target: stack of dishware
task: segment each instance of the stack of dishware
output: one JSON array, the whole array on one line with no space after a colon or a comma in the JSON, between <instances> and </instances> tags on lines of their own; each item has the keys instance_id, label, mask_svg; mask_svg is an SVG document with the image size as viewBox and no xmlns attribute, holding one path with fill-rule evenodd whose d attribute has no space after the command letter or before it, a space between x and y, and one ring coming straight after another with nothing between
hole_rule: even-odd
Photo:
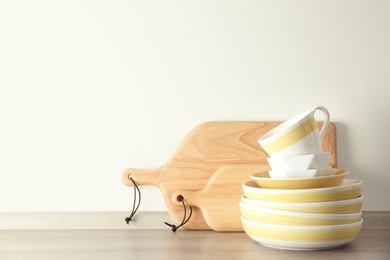
<instances>
[{"instance_id":1,"label":"stack of dishware","mask_svg":"<svg viewBox=\"0 0 390 260\"><path fill-rule=\"evenodd\" d=\"M325 107L317 107L312 110L301 114L279 125L259 139L260 144L269 156L268 161L272 170L251 175L251 179L243 183L243 195L240 202L241 218L244 230L254 240L266 246L289 249L313 250L335 248L350 242L357 237L362 227L361 211L363 198L362 193L362 181L344 178L350 173L346 170L333 168L327 165L330 153L322 151L322 140L329 121L329 113ZM322 110L325 115L325 120L320 132L314 117L315 110Z\"/></svg>"}]
</instances>

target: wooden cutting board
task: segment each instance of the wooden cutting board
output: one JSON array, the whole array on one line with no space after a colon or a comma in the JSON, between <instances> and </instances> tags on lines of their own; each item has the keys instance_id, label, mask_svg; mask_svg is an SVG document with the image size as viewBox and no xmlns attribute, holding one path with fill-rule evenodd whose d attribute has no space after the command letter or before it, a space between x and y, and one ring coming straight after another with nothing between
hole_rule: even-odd
<instances>
[{"instance_id":1,"label":"wooden cutting board","mask_svg":"<svg viewBox=\"0 0 390 260\"><path fill-rule=\"evenodd\" d=\"M262 172L270 170L269 164L238 164L236 165L227 165L222 167L213 174L204 188L198 191L181 191L173 192L171 199L171 202L179 206L182 205L177 198L181 195L184 199L187 206L196 206L201 210L206 223L209 227L215 231L227 232L238 231L243 231L240 217L241 215L239 204L241 197L243 193L242 188L242 183L250 178L250 175L258 172Z\"/></svg>"},{"instance_id":2,"label":"wooden cutting board","mask_svg":"<svg viewBox=\"0 0 390 260\"><path fill-rule=\"evenodd\" d=\"M267 132L282 122L242 121L235 121L233 122L208 122L198 125L187 134L177 148L169 160L159 168L149 170L130 168L124 170L122 180L125 185L129 186L133 185L129 178L130 174L139 186L149 184L159 187L161 190L169 213L172 219L176 223L180 223L183 217L183 208L172 203L171 199L172 193L179 190L184 191L195 191L203 189L213 174L220 168L228 164L268 164L267 159L267 155L258 143L258 139ZM333 167L337 167L336 155L336 129L334 124L330 123L327 129L323 142L323 150L331 152L329 161L329 165ZM188 229L210 229L203 217L201 210L195 206L191 219L184 227ZM323 125L320 121L319 126Z\"/></svg>"}]
</instances>

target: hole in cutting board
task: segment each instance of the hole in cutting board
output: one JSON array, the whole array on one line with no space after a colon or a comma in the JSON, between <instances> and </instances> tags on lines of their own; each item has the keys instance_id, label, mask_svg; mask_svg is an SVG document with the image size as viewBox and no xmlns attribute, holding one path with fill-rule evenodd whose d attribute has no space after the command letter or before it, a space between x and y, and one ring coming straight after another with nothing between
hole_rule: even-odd
<instances>
[{"instance_id":1,"label":"hole in cutting board","mask_svg":"<svg viewBox=\"0 0 390 260\"><path fill-rule=\"evenodd\" d=\"M182 195L178 195L176 198L178 202L179 200L179 202L183 201L184 197Z\"/></svg>"}]
</instances>

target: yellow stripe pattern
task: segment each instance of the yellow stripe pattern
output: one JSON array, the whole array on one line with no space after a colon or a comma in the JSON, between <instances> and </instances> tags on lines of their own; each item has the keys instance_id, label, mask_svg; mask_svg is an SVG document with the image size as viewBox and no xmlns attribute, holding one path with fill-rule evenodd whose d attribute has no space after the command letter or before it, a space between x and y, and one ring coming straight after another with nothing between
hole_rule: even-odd
<instances>
[{"instance_id":1,"label":"yellow stripe pattern","mask_svg":"<svg viewBox=\"0 0 390 260\"><path fill-rule=\"evenodd\" d=\"M304 226L313 226L330 225L347 224L354 223L360 220L360 216L356 216L355 218L338 218L340 219L334 218L321 218L298 216L284 215L273 213L263 213L252 211L247 209L241 208L242 217L249 220L262 223L283 225Z\"/></svg>"},{"instance_id":2,"label":"yellow stripe pattern","mask_svg":"<svg viewBox=\"0 0 390 260\"><path fill-rule=\"evenodd\" d=\"M326 206L320 207L311 207L283 206L270 206L270 208L289 211L298 212L316 213L325 214L344 214L357 213L361 210L362 206L362 201L349 205L334 205L327 207Z\"/></svg>"},{"instance_id":3,"label":"yellow stripe pattern","mask_svg":"<svg viewBox=\"0 0 390 260\"><path fill-rule=\"evenodd\" d=\"M345 240L350 239L356 237L360 233L361 229L361 225L343 229L325 230L302 230L282 229L278 229L267 227L252 226L247 224L248 223L243 223L243 227L245 231L248 235L258 237L270 239L274 239L288 241L306 241L315 242L328 241Z\"/></svg>"},{"instance_id":4,"label":"yellow stripe pattern","mask_svg":"<svg viewBox=\"0 0 390 260\"><path fill-rule=\"evenodd\" d=\"M277 194L272 194L258 193L244 190L244 194L246 198L264 201L277 202L319 202L334 201L352 199L359 197L361 194L361 186L356 186L346 190L340 190L329 192L324 191L324 192L315 193L309 194L304 192L302 193Z\"/></svg>"},{"instance_id":5,"label":"yellow stripe pattern","mask_svg":"<svg viewBox=\"0 0 390 260\"><path fill-rule=\"evenodd\" d=\"M279 138L276 140L267 144L262 145L264 150L269 154L271 154L279 151L293 144L302 139L307 135L316 129L317 129L317 125L315 120L314 117L310 117L310 118L297 127L292 130Z\"/></svg>"}]
</instances>

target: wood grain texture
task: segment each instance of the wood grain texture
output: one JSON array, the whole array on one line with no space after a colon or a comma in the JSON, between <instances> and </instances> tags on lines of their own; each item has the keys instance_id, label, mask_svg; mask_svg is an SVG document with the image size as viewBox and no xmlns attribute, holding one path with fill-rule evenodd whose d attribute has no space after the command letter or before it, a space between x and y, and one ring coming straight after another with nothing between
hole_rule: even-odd
<instances>
[{"instance_id":1,"label":"wood grain texture","mask_svg":"<svg viewBox=\"0 0 390 260\"><path fill-rule=\"evenodd\" d=\"M182 195L185 199L186 205L191 206L197 206L202 212L205 221L208 226L215 231L231 232L232 231L243 231L240 217L241 215L239 204L242 193L242 183L250 178L250 175L254 173L271 170L269 166L265 164L238 164L236 165L227 165L222 167L213 174L204 188L198 191L185 191L187 190L173 192L171 199L172 203L180 206L180 203L177 198Z\"/></svg>"},{"instance_id":2,"label":"wood grain texture","mask_svg":"<svg viewBox=\"0 0 390 260\"><path fill-rule=\"evenodd\" d=\"M165 164L158 168L149 170L130 168L124 170L122 181L125 185L129 186L133 185L129 178L130 174L138 185L149 184L159 187L162 192L168 211L174 222L180 223L183 217L183 208L172 203L171 199L172 193L179 190L186 191L195 191L203 189L213 174L220 168L229 164L268 164L267 159L268 155L264 151L258 143L258 139L267 132L282 122L270 121L236 121L234 122L207 122L199 125L190 131L183 139L171 157ZM336 130L335 125L331 122L328 127L323 142L323 150L331 152L329 163L332 167L337 167L336 154ZM206 223L199 208L195 207L191 220L184 227L190 229L211 229ZM319 126L323 125L320 121Z\"/></svg>"},{"instance_id":3,"label":"wood grain texture","mask_svg":"<svg viewBox=\"0 0 390 260\"><path fill-rule=\"evenodd\" d=\"M175 233L168 229L152 230L137 229L135 230L36 230L1 231L0 236L0 259L27 260L100 260L113 259L117 260L126 259L166 259L173 260L208 259L212 260L245 259L299 260L306 259L326 260L333 259L341 260L364 259L386 260L390 259L390 230L363 230L355 240L344 246L333 250L311 251L299 251L283 250L265 247L249 238L244 232L223 232L179 230Z\"/></svg>"}]
</instances>

